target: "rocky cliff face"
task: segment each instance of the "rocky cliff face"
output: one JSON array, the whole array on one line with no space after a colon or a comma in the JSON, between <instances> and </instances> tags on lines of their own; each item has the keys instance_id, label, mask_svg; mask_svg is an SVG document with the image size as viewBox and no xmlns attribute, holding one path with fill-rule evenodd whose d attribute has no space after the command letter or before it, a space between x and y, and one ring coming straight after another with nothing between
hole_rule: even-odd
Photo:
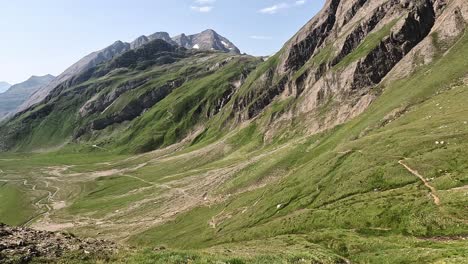
<instances>
[{"instance_id":1,"label":"rocky cliff face","mask_svg":"<svg viewBox=\"0 0 468 264\"><path fill-rule=\"evenodd\" d=\"M101 235L141 245L210 249L214 246L223 254L261 252L268 262L277 251L288 258L283 261L321 262L326 258L332 263L433 262L466 263L467 197L468 127L466 98L468 94L468 37L467 33L468 5L465 0L440 1L352 0L329 0L321 12L297 33L280 52L266 61L250 56L200 50L171 45L164 40L154 40L83 72L58 85L41 103L28 109L0 126L0 151L27 151L66 147L57 153L27 157L24 168L17 168L17 160L3 160L5 180L13 179L19 190L29 192L33 203L52 188L58 191L34 205L49 209L33 225L40 228L68 227L85 235L101 230ZM33 174L25 179L38 183L20 182L25 172ZM299 246L301 254L294 258L289 253ZM64 208L54 209L59 199L64 199ZM323 246L333 256L318 254ZM181 35L179 41L188 43L190 37ZM128 158L127 153L149 152ZM86 159L75 160L80 155L86 155Z\"/></svg>"},{"instance_id":2,"label":"rocky cliff face","mask_svg":"<svg viewBox=\"0 0 468 264\"><path fill-rule=\"evenodd\" d=\"M323 10L300 30L285 46L281 52L271 59L270 63L253 83L249 92L237 98L233 105L233 110L237 112L235 120L243 121L255 117L274 101L284 101L293 98L293 102L283 113L272 120L267 134L274 134L280 123L287 123L295 117L305 117L304 128L312 133L318 132L344 122L362 113L378 94L375 88L382 84L395 73L411 72L418 65L414 63L422 53L425 57L420 63L429 63L439 43L444 43L448 47L462 34L466 26L468 16L466 10L468 5L462 1L446 1L424 0L417 1L379 0L328 0ZM436 43L433 38L438 38Z\"/></svg>"}]
</instances>

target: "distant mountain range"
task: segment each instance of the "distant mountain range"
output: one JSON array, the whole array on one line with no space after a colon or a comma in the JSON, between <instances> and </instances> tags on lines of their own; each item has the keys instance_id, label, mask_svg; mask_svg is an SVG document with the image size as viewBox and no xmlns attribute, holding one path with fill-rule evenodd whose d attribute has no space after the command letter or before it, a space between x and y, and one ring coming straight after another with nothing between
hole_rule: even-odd
<instances>
[{"instance_id":1,"label":"distant mountain range","mask_svg":"<svg viewBox=\"0 0 468 264\"><path fill-rule=\"evenodd\" d=\"M41 101L58 85L87 70L92 68L101 63L109 61L113 58L133 49L137 49L150 42L157 39L163 40L172 45L179 46L189 49L208 50L218 51L236 54L240 54L240 50L230 41L226 38L220 35L214 30L209 29L197 34L189 35L182 34L173 38L166 32L157 32L148 36L141 36L129 43L118 41L107 47L99 51L94 52L86 56L68 68L48 85L45 86L38 90L19 107L17 111L22 111Z\"/></svg>"},{"instance_id":2,"label":"distant mountain range","mask_svg":"<svg viewBox=\"0 0 468 264\"><path fill-rule=\"evenodd\" d=\"M55 76L49 75L43 76L32 76L27 80L21 83L12 86L5 92L0 94L0 120L4 118L8 114L16 110L17 107L21 105L24 101L28 99L31 94L32 94L42 87L48 84L55 79Z\"/></svg>"},{"instance_id":3,"label":"distant mountain range","mask_svg":"<svg viewBox=\"0 0 468 264\"><path fill-rule=\"evenodd\" d=\"M2 93L9 89L11 86L12 85L6 82L0 82L0 93Z\"/></svg>"}]
</instances>

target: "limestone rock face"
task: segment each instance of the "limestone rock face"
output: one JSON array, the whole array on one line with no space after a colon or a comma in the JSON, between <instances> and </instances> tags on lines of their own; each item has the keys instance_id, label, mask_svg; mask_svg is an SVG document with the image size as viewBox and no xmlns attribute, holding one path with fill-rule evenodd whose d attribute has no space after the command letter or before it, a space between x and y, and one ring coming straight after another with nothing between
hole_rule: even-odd
<instances>
[{"instance_id":1,"label":"limestone rock face","mask_svg":"<svg viewBox=\"0 0 468 264\"><path fill-rule=\"evenodd\" d=\"M306 122L305 126L312 134L342 123L362 113L379 94L372 89L385 83L387 79L405 76L422 64L429 63L435 55L443 53L443 46L448 48L465 30L468 19L467 14L468 2L461 0L448 1L440 0L327 0L323 9L286 43L281 52L275 56L276 61L256 80L254 86L263 89L253 89L237 99L234 105L236 120L241 121L253 118L274 101L280 101L293 97L297 102L293 108L271 120L269 134L273 134L279 125L297 116L305 116ZM326 105L327 111L322 111Z\"/></svg>"}]
</instances>

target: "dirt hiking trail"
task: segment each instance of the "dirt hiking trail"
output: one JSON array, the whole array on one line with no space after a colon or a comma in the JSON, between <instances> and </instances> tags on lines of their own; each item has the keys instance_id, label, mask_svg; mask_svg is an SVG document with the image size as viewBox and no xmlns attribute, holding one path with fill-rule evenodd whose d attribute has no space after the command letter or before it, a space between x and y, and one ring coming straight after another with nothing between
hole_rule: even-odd
<instances>
[{"instance_id":1,"label":"dirt hiking trail","mask_svg":"<svg viewBox=\"0 0 468 264\"><path fill-rule=\"evenodd\" d=\"M401 165L412 174L420 179L424 184L430 191L430 195L431 195L433 199L435 204L438 206L441 204L440 199L437 195L436 192L438 191L431 185L430 185L429 181L424 177L417 171L411 168L407 165L404 162L404 160L400 160L399 163Z\"/></svg>"}]
</instances>

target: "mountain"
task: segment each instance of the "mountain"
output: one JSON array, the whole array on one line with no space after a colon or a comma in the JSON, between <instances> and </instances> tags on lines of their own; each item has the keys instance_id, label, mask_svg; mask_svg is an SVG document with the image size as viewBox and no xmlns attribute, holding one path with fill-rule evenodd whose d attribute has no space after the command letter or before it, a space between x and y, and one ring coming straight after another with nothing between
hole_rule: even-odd
<instances>
[{"instance_id":1,"label":"mountain","mask_svg":"<svg viewBox=\"0 0 468 264\"><path fill-rule=\"evenodd\" d=\"M179 35L173 38L173 41L179 45L188 49L216 50L236 54L240 54L240 50L231 42L217 33L213 30L209 29L202 32L198 34L190 35L188 36L184 34Z\"/></svg>"},{"instance_id":2,"label":"mountain","mask_svg":"<svg viewBox=\"0 0 468 264\"><path fill-rule=\"evenodd\" d=\"M1 180L5 181L0 190L5 202L0 203L0 221L12 225L27 225L40 230L71 231L78 236L112 240L131 247L112 256L89 256L90 262L103 263L118 260L123 263L219 263L466 263L468 259L468 213L466 209L468 177L468 60L468 3L463 0L442 1L438 0L327 0L323 9L292 37L278 53L266 60L250 56L186 48L160 40L154 40L90 69L59 85L40 103L21 112L0 126ZM80 262L80 254L66 254L62 262ZM176 40L186 44L190 38L182 36Z\"/></svg>"},{"instance_id":3,"label":"mountain","mask_svg":"<svg viewBox=\"0 0 468 264\"><path fill-rule=\"evenodd\" d=\"M107 62L88 69L58 85L38 104L18 113L7 123L14 124L11 128L8 124L1 128L6 128L1 145L8 148L17 146L19 139L30 133L43 133L42 129L46 129L57 135L52 137L47 136L42 139L51 141L42 143L31 141L23 147L56 144L61 144L70 140L83 140L93 134L107 137L108 129L129 125L129 121L142 121L141 129L152 129L152 127L161 126L158 133L148 138L133 134L129 129L125 135L118 135L120 142L126 142L136 136L141 142L127 146L138 152L151 150L159 146L175 143L201 119L207 119L217 114L229 98L244 81L248 73L262 60L251 56L232 55L227 53L206 51L194 49L190 50L156 39L136 49L131 49ZM154 123L140 118L143 113L158 115ZM166 102L174 102L173 109L168 111ZM191 91L179 98L182 90ZM11 136L18 140L6 140Z\"/></svg>"},{"instance_id":4,"label":"mountain","mask_svg":"<svg viewBox=\"0 0 468 264\"><path fill-rule=\"evenodd\" d=\"M0 120L5 117L9 113L15 111L17 107L21 105L29 96L44 86L48 85L55 77L51 75L47 75L43 76L32 76L27 80L21 83L12 86L5 92L0 94Z\"/></svg>"},{"instance_id":5,"label":"mountain","mask_svg":"<svg viewBox=\"0 0 468 264\"><path fill-rule=\"evenodd\" d=\"M6 82L0 82L0 93L6 92L5 91L9 89L11 86L12 85Z\"/></svg>"},{"instance_id":6,"label":"mountain","mask_svg":"<svg viewBox=\"0 0 468 264\"><path fill-rule=\"evenodd\" d=\"M212 50L225 52L235 54L240 54L240 50L231 42L226 38L218 34L216 31L209 29L197 34L186 36L188 35L182 34L171 38L168 33L164 32L158 32L148 36L141 36L131 43L131 46L133 49L138 48L147 43L153 40L157 39L161 39L173 45L178 45L185 48L189 49Z\"/></svg>"},{"instance_id":7,"label":"mountain","mask_svg":"<svg viewBox=\"0 0 468 264\"><path fill-rule=\"evenodd\" d=\"M68 68L53 81L47 86L39 90L28 99L25 103L20 106L18 110L22 111L41 101L58 85L69 80L73 77L101 63L107 62L113 58L120 55L129 50L136 49L153 40L160 39L165 41L173 45L177 45L177 43L171 39L168 33L164 32L157 32L148 36L141 36L129 44L121 41L117 41L113 44L99 51L91 53ZM239 49L227 39L221 36L211 29L198 34L190 36L192 46L188 47L185 45L182 46L189 49L195 46L203 50L215 50L240 54Z\"/></svg>"},{"instance_id":8,"label":"mountain","mask_svg":"<svg viewBox=\"0 0 468 264\"><path fill-rule=\"evenodd\" d=\"M175 45L177 44L171 39L170 35L166 32L157 32L153 34L148 36L141 36L135 40L131 43L131 48L134 49L138 48L146 44L151 41L158 39L164 40L165 41L170 44Z\"/></svg>"},{"instance_id":9,"label":"mountain","mask_svg":"<svg viewBox=\"0 0 468 264\"><path fill-rule=\"evenodd\" d=\"M18 109L18 111L22 111L40 102L47 97L48 94L58 85L71 79L75 76L99 64L110 60L114 57L123 53L130 49L130 44L121 42L122 41L116 41L115 43L99 51L91 53L80 60L68 68L55 79L47 85L38 90L29 97Z\"/></svg>"}]
</instances>

